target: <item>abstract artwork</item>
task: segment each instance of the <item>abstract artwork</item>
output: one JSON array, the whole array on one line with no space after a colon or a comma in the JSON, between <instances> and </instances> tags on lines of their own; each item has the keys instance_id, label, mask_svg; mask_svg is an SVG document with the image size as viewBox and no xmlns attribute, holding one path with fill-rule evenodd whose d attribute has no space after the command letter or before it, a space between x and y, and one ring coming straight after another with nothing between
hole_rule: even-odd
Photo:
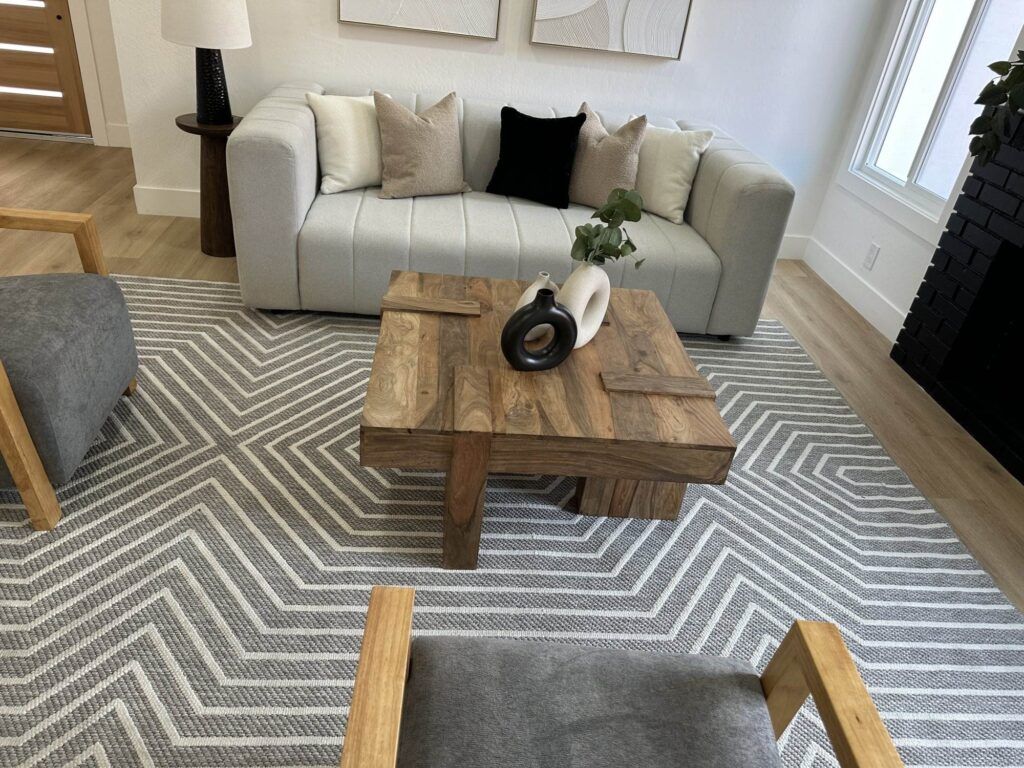
<instances>
[{"instance_id":1,"label":"abstract artwork","mask_svg":"<svg viewBox=\"0 0 1024 768\"><path fill-rule=\"evenodd\" d=\"M535 0L535 14L532 40L536 43L640 54L676 59L680 56L691 0Z\"/></svg>"},{"instance_id":2,"label":"abstract artwork","mask_svg":"<svg viewBox=\"0 0 1024 768\"><path fill-rule=\"evenodd\" d=\"M340 0L340 20L344 22L418 30L492 39L497 39L500 0Z\"/></svg>"}]
</instances>

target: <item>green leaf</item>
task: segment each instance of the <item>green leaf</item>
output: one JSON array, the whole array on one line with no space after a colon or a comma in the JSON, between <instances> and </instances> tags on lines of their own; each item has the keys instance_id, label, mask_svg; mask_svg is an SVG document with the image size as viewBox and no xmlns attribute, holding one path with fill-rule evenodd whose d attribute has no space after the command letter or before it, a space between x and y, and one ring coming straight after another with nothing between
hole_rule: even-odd
<instances>
[{"instance_id":1,"label":"green leaf","mask_svg":"<svg viewBox=\"0 0 1024 768\"><path fill-rule=\"evenodd\" d=\"M639 269L645 261L647 259L638 259L634 264L635 269Z\"/></svg>"},{"instance_id":2,"label":"green leaf","mask_svg":"<svg viewBox=\"0 0 1024 768\"><path fill-rule=\"evenodd\" d=\"M635 245L630 240L626 240L620 247L620 250L623 257L628 257L634 253L635 253L636 249Z\"/></svg>"},{"instance_id":3,"label":"green leaf","mask_svg":"<svg viewBox=\"0 0 1024 768\"><path fill-rule=\"evenodd\" d=\"M1010 108L1014 110L1019 110L1024 109L1024 84L1022 84L1014 87L1008 94L1008 103Z\"/></svg>"},{"instance_id":4,"label":"green leaf","mask_svg":"<svg viewBox=\"0 0 1024 768\"><path fill-rule=\"evenodd\" d=\"M989 83L984 87L975 103L988 106L992 106L999 105L1005 102L1007 98L1007 90L1005 84L997 81Z\"/></svg>"},{"instance_id":5,"label":"green leaf","mask_svg":"<svg viewBox=\"0 0 1024 768\"><path fill-rule=\"evenodd\" d=\"M981 134L989 130L990 130L993 120L992 116L986 115L981 115L973 121L970 127L969 134L974 135Z\"/></svg>"},{"instance_id":6,"label":"green leaf","mask_svg":"<svg viewBox=\"0 0 1024 768\"><path fill-rule=\"evenodd\" d=\"M988 68L1000 76L1005 76L1009 74L1012 64L1007 61L997 61L988 65Z\"/></svg>"},{"instance_id":7,"label":"green leaf","mask_svg":"<svg viewBox=\"0 0 1024 768\"><path fill-rule=\"evenodd\" d=\"M990 122L990 130L998 137L1009 137L1009 123L1010 109L1006 107L998 107L994 113Z\"/></svg>"},{"instance_id":8,"label":"green leaf","mask_svg":"<svg viewBox=\"0 0 1024 768\"><path fill-rule=\"evenodd\" d=\"M586 242L582 239L578 239L572 244L571 254L571 258L576 261L580 261L584 260L587 248Z\"/></svg>"},{"instance_id":9,"label":"green leaf","mask_svg":"<svg viewBox=\"0 0 1024 768\"><path fill-rule=\"evenodd\" d=\"M1008 89L1012 89L1016 85L1024 83L1024 65L1016 63L1012 65L1012 69L1008 76L1003 80Z\"/></svg>"}]
</instances>

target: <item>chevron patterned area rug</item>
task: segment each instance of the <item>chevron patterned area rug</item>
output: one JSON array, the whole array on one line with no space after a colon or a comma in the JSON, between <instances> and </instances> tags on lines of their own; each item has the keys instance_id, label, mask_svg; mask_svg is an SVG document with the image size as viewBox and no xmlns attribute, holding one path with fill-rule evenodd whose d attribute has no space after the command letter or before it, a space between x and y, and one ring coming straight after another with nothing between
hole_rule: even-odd
<instances>
[{"instance_id":1,"label":"chevron patterned area rug","mask_svg":"<svg viewBox=\"0 0 1024 768\"><path fill-rule=\"evenodd\" d=\"M439 570L442 479L433 473L365 470L358 465L358 420L378 327L373 320L300 313L259 313L242 308L237 285L120 277L132 310L141 360L138 394L121 402L80 472L59 494L67 517L52 534L32 533L15 493L0 491L0 765L333 766L339 754L369 588L380 582L418 587L415 629L418 633L494 635L745 658L761 669L795 617L838 622L906 762L913 766L1024 766L1024 618L1014 609L781 324L764 320L754 337L727 343L688 338L687 347L713 385L740 449L725 487L692 487L678 523L582 518L564 511L573 483L558 477L495 477L488 488L480 570L456 574ZM836 765L817 714L807 705L780 744L788 766Z\"/></svg>"}]
</instances>

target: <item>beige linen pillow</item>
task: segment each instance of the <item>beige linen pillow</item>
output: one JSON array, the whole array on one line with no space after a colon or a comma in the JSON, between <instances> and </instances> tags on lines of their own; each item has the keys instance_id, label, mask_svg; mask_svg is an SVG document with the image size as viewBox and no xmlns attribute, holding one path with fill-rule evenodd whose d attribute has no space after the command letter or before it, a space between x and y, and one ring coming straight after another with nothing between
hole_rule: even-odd
<instances>
[{"instance_id":1,"label":"beige linen pillow","mask_svg":"<svg viewBox=\"0 0 1024 768\"><path fill-rule=\"evenodd\" d=\"M578 112L586 116L586 120L580 130L577 151L570 183L569 195L571 202L597 208L601 207L607 200L609 193L615 188L633 189L636 183L640 150L647 125L647 116L636 117L621 127L613 134L609 134L596 114L585 101Z\"/></svg>"},{"instance_id":2,"label":"beige linen pillow","mask_svg":"<svg viewBox=\"0 0 1024 768\"><path fill-rule=\"evenodd\" d=\"M418 115L382 93L375 91L373 95L380 130L383 168L381 198L404 198L416 196L453 194L469 190L464 179L460 128L458 118L458 103L454 91L436 104Z\"/></svg>"},{"instance_id":3,"label":"beige linen pillow","mask_svg":"<svg viewBox=\"0 0 1024 768\"><path fill-rule=\"evenodd\" d=\"M645 210L663 217L676 224L684 223L684 214L702 154L713 139L714 134L712 130L684 131L650 126L647 131L640 150L636 187L643 199Z\"/></svg>"},{"instance_id":4,"label":"beige linen pillow","mask_svg":"<svg viewBox=\"0 0 1024 768\"><path fill-rule=\"evenodd\" d=\"M307 93L306 97L315 117L318 153L322 178L321 193L328 194L381 185L381 143L373 97L347 97Z\"/></svg>"}]
</instances>

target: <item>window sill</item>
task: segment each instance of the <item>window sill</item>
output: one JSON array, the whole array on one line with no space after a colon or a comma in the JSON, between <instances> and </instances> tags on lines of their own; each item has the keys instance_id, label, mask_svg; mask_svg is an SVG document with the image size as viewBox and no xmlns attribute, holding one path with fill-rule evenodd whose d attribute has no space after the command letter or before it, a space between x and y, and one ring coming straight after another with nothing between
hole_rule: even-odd
<instances>
[{"instance_id":1,"label":"window sill","mask_svg":"<svg viewBox=\"0 0 1024 768\"><path fill-rule=\"evenodd\" d=\"M921 208L910 201L897 195L866 177L853 171L844 169L839 172L837 182L845 190L884 216L931 245L935 245L946 224L932 213Z\"/></svg>"}]
</instances>

